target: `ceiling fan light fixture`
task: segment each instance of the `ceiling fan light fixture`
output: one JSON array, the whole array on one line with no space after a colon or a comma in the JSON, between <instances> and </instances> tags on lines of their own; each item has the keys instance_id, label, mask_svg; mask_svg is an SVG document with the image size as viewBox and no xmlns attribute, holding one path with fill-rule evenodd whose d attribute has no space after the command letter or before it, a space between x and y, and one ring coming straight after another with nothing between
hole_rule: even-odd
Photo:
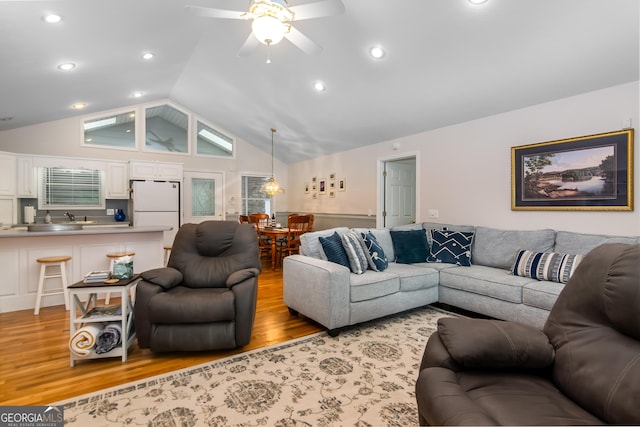
<instances>
[{"instance_id":1,"label":"ceiling fan light fixture","mask_svg":"<svg viewBox=\"0 0 640 427\"><path fill-rule=\"evenodd\" d=\"M279 43L283 38L288 29L286 24L285 24L275 17L271 16L261 16L253 20L252 25L252 31L257 40L266 45L271 45Z\"/></svg>"}]
</instances>

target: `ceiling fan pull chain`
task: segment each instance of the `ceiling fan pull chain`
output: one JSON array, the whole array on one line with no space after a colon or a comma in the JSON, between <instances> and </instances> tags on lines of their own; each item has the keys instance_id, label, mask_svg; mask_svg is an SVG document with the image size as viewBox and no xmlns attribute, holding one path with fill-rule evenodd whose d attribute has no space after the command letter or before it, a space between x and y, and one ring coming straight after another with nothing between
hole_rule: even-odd
<instances>
[{"instance_id":1,"label":"ceiling fan pull chain","mask_svg":"<svg viewBox=\"0 0 640 427\"><path fill-rule=\"evenodd\" d=\"M271 64L270 52L270 48L271 44L269 40L267 40L267 58L266 62L267 64Z\"/></svg>"}]
</instances>

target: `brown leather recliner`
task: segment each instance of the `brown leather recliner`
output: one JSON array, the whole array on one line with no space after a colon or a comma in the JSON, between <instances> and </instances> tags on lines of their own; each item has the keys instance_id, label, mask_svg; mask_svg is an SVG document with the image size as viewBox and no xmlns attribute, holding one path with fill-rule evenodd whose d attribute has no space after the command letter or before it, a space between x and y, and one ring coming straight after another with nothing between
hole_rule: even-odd
<instances>
[{"instance_id":1,"label":"brown leather recliner","mask_svg":"<svg viewBox=\"0 0 640 427\"><path fill-rule=\"evenodd\" d=\"M234 221L208 221L198 224L184 224L176 235L167 267L150 270L142 273L142 280L137 285L134 319L139 346L156 352L173 351L195 351L217 349L229 349L244 346L250 342L256 307L258 276L261 271L256 231L251 224L238 224Z\"/></svg>"},{"instance_id":2,"label":"brown leather recliner","mask_svg":"<svg viewBox=\"0 0 640 427\"><path fill-rule=\"evenodd\" d=\"M421 425L573 425L596 424L640 424L640 245L608 244L596 248L585 257L559 296L542 331L520 323L477 319L445 318L438 321L438 330L428 340L416 386L416 395Z\"/></svg>"}]
</instances>

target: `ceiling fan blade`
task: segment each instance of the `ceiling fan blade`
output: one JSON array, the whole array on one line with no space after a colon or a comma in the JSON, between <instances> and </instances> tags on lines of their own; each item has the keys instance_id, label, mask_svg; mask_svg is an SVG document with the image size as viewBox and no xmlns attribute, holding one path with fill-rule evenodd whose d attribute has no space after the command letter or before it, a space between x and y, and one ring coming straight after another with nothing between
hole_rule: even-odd
<instances>
[{"instance_id":1,"label":"ceiling fan blade","mask_svg":"<svg viewBox=\"0 0 640 427\"><path fill-rule=\"evenodd\" d=\"M297 47L304 52L312 55L319 54L323 49L322 47L310 39L302 33L291 26L289 33L285 33L285 38L287 39Z\"/></svg>"},{"instance_id":2,"label":"ceiling fan blade","mask_svg":"<svg viewBox=\"0 0 640 427\"><path fill-rule=\"evenodd\" d=\"M252 31L242 46L239 50L237 55L242 57L244 56L248 56L260 43L257 39L253 34Z\"/></svg>"},{"instance_id":3,"label":"ceiling fan blade","mask_svg":"<svg viewBox=\"0 0 640 427\"><path fill-rule=\"evenodd\" d=\"M317 2L290 7L288 9L295 14L294 21L337 15L342 13L346 10L342 0L323 0Z\"/></svg>"},{"instance_id":4,"label":"ceiling fan blade","mask_svg":"<svg viewBox=\"0 0 640 427\"><path fill-rule=\"evenodd\" d=\"M242 11L238 11L221 9L217 9L190 5L186 5L187 12L198 16L214 18L231 19L245 19L241 16L246 12Z\"/></svg>"}]
</instances>

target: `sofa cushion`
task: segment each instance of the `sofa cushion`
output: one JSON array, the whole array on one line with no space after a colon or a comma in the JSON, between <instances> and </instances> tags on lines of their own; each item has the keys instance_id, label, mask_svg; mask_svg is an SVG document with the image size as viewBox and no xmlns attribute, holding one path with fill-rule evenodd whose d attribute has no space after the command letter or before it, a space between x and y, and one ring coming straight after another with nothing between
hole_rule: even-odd
<instances>
[{"instance_id":1,"label":"sofa cushion","mask_svg":"<svg viewBox=\"0 0 640 427\"><path fill-rule=\"evenodd\" d=\"M537 252L549 252L553 251L555 239L555 231L550 229L538 230L505 230L482 227L476 227L473 246L472 247L472 264L498 268L507 270L513 266L515 260L515 256L518 250L525 249Z\"/></svg>"},{"instance_id":2,"label":"sofa cushion","mask_svg":"<svg viewBox=\"0 0 640 427\"><path fill-rule=\"evenodd\" d=\"M430 253L427 259L428 262L433 262L453 264L464 266L471 266L471 247L473 240L474 232L467 232L443 230L430 230L426 233L431 235Z\"/></svg>"},{"instance_id":3,"label":"sofa cushion","mask_svg":"<svg viewBox=\"0 0 640 427\"><path fill-rule=\"evenodd\" d=\"M519 250L516 255L516 259L511 269L512 274L524 277L528 277L540 280L547 280L562 283L567 283L569 279L581 261L583 257L582 255L573 255L550 252L536 252L525 250Z\"/></svg>"},{"instance_id":4,"label":"sofa cushion","mask_svg":"<svg viewBox=\"0 0 640 427\"><path fill-rule=\"evenodd\" d=\"M376 272L369 270L360 275L349 274L350 286L350 302L357 302L364 301L383 297L398 292L400 288L400 280L398 275L386 271L382 272Z\"/></svg>"},{"instance_id":5,"label":"sofa cushion","mask_svg":"<svg viewBox=\"0 0 640 427\"><path fill-rule=\"evenodd\" d=\"M438 286L439 280L439 275L438 270L428 267L428 263L410 264L390 263L387 271L397 275L400 280L400 291L414 291L422 289L426 289Z\"/></svg>"},{"instance_id":6,"label":"sofa cushion","mask_svg":"<svg viewBox=\"0 0 640 427\"><path fill-rule=\"evenodd\" d=\"M376 238L370 231L366 233L361 233L361 236L368 254L367 258L370 268L375 271L383 271L387 269L389 263L384 250L378 242Z\"/></svg>"},{"instance_id":7,"label":"sofa cushion","mask_svg":"<svg viewBox=\"0 0 640 427\"><path fill-rule=\"evenodd\" d=\"M417 230L402 231L392 230L390 231L396 256L396 262L399 263L408 264L422 262L426 262L429 252L425 230L421 229Z\"/></svg>"},{"instance_id":8,"label":"sofa cushion","mask_svg":"<svg viewBox=\"0 0 640 427\"><path fill-rule=\"evenodd\" d=\"M341 237L336 231L332 235L325 237L319 237L319 240L327 260L344 266L350 268L349 260L343 246Z\"/></svg>"},{"instance_id":9,"label":"sofa cushion","mask_svg":"<svg viewBox=\"0 0 640 427\"><path fill-rule=\"evenodd\" d=\"M361 274L368 269L368 249L366 254L363 240L358 234L352 231L350 231L341 235L342 244L348 259L351 271L356 274Z\"/></svg>"},{"instance_id":10,"label":"sofa cushion","mask_svg":"<svg viewBox=\"0 0 640 427\"><path fill-rule=\"evenodd\" d=\"M514 303L522 303L522 287L536 280L512 275L510 271L483 266L473 265L469 267L458 267L446 269L440 271L440 286L447 287L486 296Z\"/></svg>"},{"instance_id":11,"label":"sofa cushion","mask_svg":"<svg viewBox=\"0 0 640 427\"><path fill-rule=\"evenodd\" d=\"M640 243L640 237L614 236L607 235L585 234L563 231L558 231L556 235L554 251L562 253L578 254L585 255L596 247L606 243L615 243L636 244Z\"/></svg>"},{"instance_id":12,"label":"sofa cushion","mask_svg":"<svg viewBox=\"0 0 640 427\"><path fill-rule=\"evenodd\" d=\"M523 286L522 291L522 302L526 305L539 308L550 311L554 304L558 296L564 287L564 284L548 281L536 281Z\"/></svg>"},{"instance_id":13,"label":"sofa cushion","mask_svg":"<svg viewBox=\"0 0 640 427\"><path fill-rule=\"evenodd\" d=\"M300 254L318 259L326 259L321 245L319 241L319 237L327 237L331 235L335 232L342 234L348 231L349 229L345 227L336 228L305 233L300 236Z\"/></svg>"}]
</instances>

